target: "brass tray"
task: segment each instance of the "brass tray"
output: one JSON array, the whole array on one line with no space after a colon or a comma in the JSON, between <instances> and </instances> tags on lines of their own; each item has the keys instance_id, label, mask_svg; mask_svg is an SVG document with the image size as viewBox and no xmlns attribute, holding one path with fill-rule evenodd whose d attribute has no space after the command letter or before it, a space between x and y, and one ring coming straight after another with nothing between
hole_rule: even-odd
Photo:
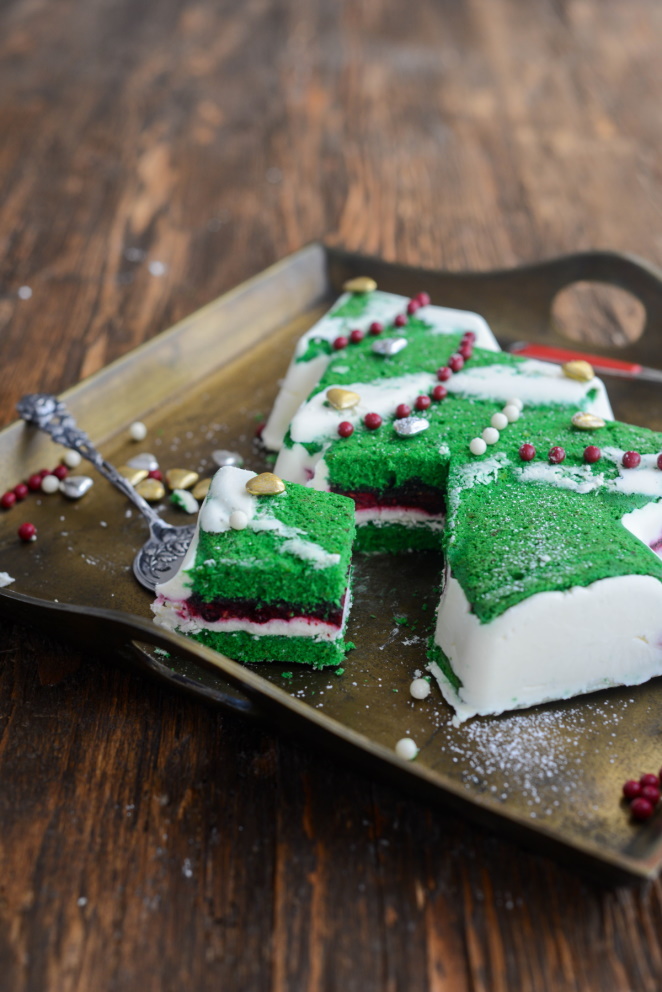
<instances>
[{"instance_id":1,"label":"brass tray","mask_svg":"<svg viewBox=\"0 0 662 992\"><path fill-rule=\"evenodd\" d=\"M645 825L634 827L619 800L622 781L662 766L662 678L635 689L617 689L495 718L475 718L458 729L451 726L451 711L435 689L423 703L410 699L409 682L425 665L424 645L433 619L441 561L434 555L359 557L349 637L357 644L340 673L283 665L239 665L184 638L160 630L151 623L150 597L133 579L130 568L134 553L147 537L147 527L122 497L90 468L96 486L76 504L60 496L30 496L23 506L0 514L0 571L9 571L16 583L0 592L0 614L79 642L90 652L120 654L166 682L206 700L271 722L426 800L441 802L477 821L611 881L653 878L662 866L662 809ZM479 311L501 339L568 344L550 327L550 309L557 291L578 280L595 280L624 287L643 301L647 316L643 338L618 353L635 362L662 367L662 274L635 258L611 253L584 253L510 271L456 274L427 272L312 245L260 274L63 395L74 416L109 460L119 466L139 451L153 451L163 468L184 467L211 474L213 448L241 450L248 467L264 470L264 454L254 444L254 429L270 408L296 339L325 311L345 279L358 274L373 275L383 289L408 294L427 289L435 303ZM57 451L45 436L17 422L0 433L0 484L4 488L57 460ZM618 417L662 429L662 392L651 383L609 380L610 394ZM393 746L400 737L413 736L421 750L416 762L406 763L395 757ZM40 530L37 543L21 545L15 529L26 518ZM127 440L127 426L135 419L144 420L150 433L140 446ZM164 517L182 523L182 515L165 506Z\"/></svg>"}]
</instances>

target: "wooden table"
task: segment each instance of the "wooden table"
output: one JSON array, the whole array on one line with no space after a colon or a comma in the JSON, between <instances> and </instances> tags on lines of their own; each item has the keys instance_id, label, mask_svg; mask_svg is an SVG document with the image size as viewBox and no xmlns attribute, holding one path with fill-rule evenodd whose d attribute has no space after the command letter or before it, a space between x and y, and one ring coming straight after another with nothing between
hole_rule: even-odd
<instances>
[{"instance_id":1,"label":"wooden table","mask_svg":"<svg viewBox=\"0 0 662 992\"><path fill-rule=\"evenodd\" d=\"M247 0L240 2L113 0L15 0L0 11L0 419L8 424L22 392L61 391L283 255L315 238L407 263L458 269L498 267L592 246L631 251L662 264L660 141L662 10L657 0L419 0ZM17 992L200 990L511 992L657 990L662 982L662 887L604 889L449 815L426 808L270 732L165 691L134 673L107 667L17 627L0 629L0 988ZM616 337L633 329L638 316L621 298L567 302L566 316Z\"/></svg>"}]
</instances>

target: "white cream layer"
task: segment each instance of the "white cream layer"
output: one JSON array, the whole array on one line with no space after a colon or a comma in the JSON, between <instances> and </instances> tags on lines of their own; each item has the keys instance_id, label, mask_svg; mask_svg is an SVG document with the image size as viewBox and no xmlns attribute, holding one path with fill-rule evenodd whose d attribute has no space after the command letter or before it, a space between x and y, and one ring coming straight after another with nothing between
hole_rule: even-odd
<instances>
[{"instance_id":1,"label":"white cream layer","mask_svg":"<svg viewBox=\"0 0 662 992\"><path fill-rule=\"evenodd\" d=\"M333 642L343 636L352 602L351 587L347 587L340 627L317 619L300 617L289 620L275 619L260 623L241 618L231 619L210 623L199 617L193 617L189 613L186 597L177 601L160 595L152 606L155 623L170 630L185 633L190 635L205 631L231 633L236 632L245 632L255 637L270 636L304 637L317 641Z\"/></svg>"},{"instance_id":2,"label":"white cream layer","mask_svg":"<svg viewBox=\"0 0 662 992\"><path fill-rule=\"evenodd\" d=\"M155 622L161 626L188 634L194 634L203 631L230 633L243 632L256 636L273 636L304 637L319 641L333 641L342 635L343 628L319 620L303 618L295 618L291 620L274 619L260 623L241 618L224 620L210 623L199 617L190 616L186 608L186 599L179 603L160 597L152 608L155 614Z\"/></svg>"},{"instance_id":3,"label":"white cream layer","mask_svg":"<svg viewBox=\"0 0 662 992\"><path fill-rule=\"evenodd\" d=\"M369 523L380 525L395 523L405 526L417 527L425 526L432 530L439 530L444 528L444 515L431 515L422 510L412 508L384 507L375 507L366 509L357 509L355 516L357 526Z\"/></svg>"},{"instance_id":4,"label":"white cream layer","mask_svg":"<svg viewBox=\"0 0 662 992\"><path fill-rule=\"evenodd\" d=\"M308 331L298 342L291 362L262 435L265 445L272 450L280 449L287 428L298 408L310 393L324 372L332 356L320 355L307 362L296 360L304 354L310 341L318 337L330 341L341 335L348 334L351 329L359 329L366 332L373 321L380 321L386 326L390 325L397 314L405 312L408 301L407 297L375 291L365 314L358 318L325 316ZM465 311L428 305L417 312L417 316L432 326L432 334L447 334L470 330L476 334L476 345L487 350L499 351L499 346L487 323L477 314ZM350 294L344 294L335 305L335 310L350 298Z\"/></svg>"},{"instance_id":5,"label":"white cream layer","mask_svg":"<svg viewBox=\"0 0 662 992\"><path fill-rule=\"evenodd\" d=\"M653 577L636 575L602 579L586 587L574 587L566 592L541 592L514 606L488 624L481 624L473 613L458 581L448 573L438 611L435 643L443 650L463 686L456 692L435 663L429 667L438 680L443 695L456 711L456 724L476 715L495 715L505 711L578 695L617 685L636 685L662 673L662 583Z\"/></svg>"}]
</instances>

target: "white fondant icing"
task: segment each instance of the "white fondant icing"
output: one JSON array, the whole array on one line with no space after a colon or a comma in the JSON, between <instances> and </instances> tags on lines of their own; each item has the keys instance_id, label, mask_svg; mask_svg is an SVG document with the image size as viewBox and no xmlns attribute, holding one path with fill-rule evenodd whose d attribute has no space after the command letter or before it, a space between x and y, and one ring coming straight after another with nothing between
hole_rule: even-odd
<instances>
[{"instance_id":1,"label":"white fondant icing","mask_svg":"<svg viewBox=\"0 0 662 992\"><path fill-rule=\"evenodd\" d=\"M603 382L596 378L588 383L570 379L564 376L559 366L535 360L526 360L515 365L470 366L453 375L445 384L450 393L502 401L508 405L516 405L513 400L514 394L526 405L566 405L587 410L605 419L614 418ZM597 389L599 395L592 401L585 404L585 396L593 389Z\"/></svg>"},{"instance_id":2,"label":"white fondant icing","mask_svg":"<svg viewBox=\"0 0 662 992\"><path fill-rule=\"evenodd\" d=\"M325 440L330 437L337 438L337 427L343 421L348 421L355 425L360 424L367 413L376 412L383 418L392 417L403 395L414 395L429 392L436 380L434 375L427 373L416 373L369 383L360 383L345 385L337 387L358 393L361 399L352 409L336 410L326 401L326 390L318 393L307 401L296 413L290 426L290 434L293 441L304 443Z\"/></svg>"},{"instance_id":3,"label":"white fondant icing","mask_svg":"<svg viewBox=\"0 0 662 992\"><path fill-rule=\"evenodd\" d=\"M10 573L4 572L0 572L0 588L5 587L9 585L16 580L8 574Z\"/></svg>"},{"instance_id":4,"label":"white fondant icing","mask_svg":"<svg viewBox=\"0 0 662 992\"><path fill-rule=\"evenodd\" d=\"M641 495L655 497L662 497L662 471L657 468L657 454L647 455L642 455L639 467L632 469L625 468L622 464L624 450L612 447L601 448L602 455L616 464L620 477L612 482L612 486L616 491L629 495Z\"/></svg>"},{"instance_id":5,"label":"white fondant icing","mask_svg":"<svg viewBox=\"0 0 662 992\"><path fill-rule=\"evenodd\" d=\"M662 673L662 583L653 577L637 575L602 579L586 587L575 587L565 592L542 592L512 607L489 623L481 624L471 610L461 586L452 575L447 575L438 613L435 641L450 661L463 686L456 692L436 665L429 666L438 679L442 693L456 710L456 724L476 714L489 715L553 700L562 699L616 685L636 685Z\"/></svg>"},{"instance_id":6,"label":"white fondant icing","mask_svg":"<svg viewBox=\"0 0 662 992\"><path fill-rule=\"evenodd\" d=\"M624 515L620 520L626 529L652 550L658 557L662 557L662 502L656 501L634 510Z\"/></svg>"},{"instance_id":7,"label":"white fondant icing","mask_svg":"<svg viewBox=\"0 0 662 992\"><path fill-rule=\"evenodd\" d=\"M515 466L514 471L523 481L551 485L579 493L589 493L605 485L604 473L592 473L589 466L570 466L554 465L543 462L532 462L521 467Z\"/></svg>"},{"instance_id":8,"label":"white fondant icing","mask_svg":"<svg viewBox=\"0 0 662 992\"><path fill-rule=\"evenodd\" d=\"M200 523L204 531L215 533L220 533L231 529L230 517L234 510L241 510L250 522L257 511L258 499L246 491L246 483L255 476L255 472L231 466L226 466L219 469L214 476L200 514Z\"/></svg>"}]
</instances>

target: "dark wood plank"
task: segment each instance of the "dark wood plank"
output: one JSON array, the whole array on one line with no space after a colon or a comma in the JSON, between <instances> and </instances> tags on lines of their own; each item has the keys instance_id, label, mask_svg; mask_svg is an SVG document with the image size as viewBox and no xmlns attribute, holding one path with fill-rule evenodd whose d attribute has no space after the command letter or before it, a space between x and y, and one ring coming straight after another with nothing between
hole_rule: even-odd
<instances>
[{"instance_id":1,"label":"dark wood plank","mask_svg":"<svg viewBox=\"0 0 662 992\"><path fill-rule=\"evenodd\" d=\"M662 188L658 165L662 20L656 0L479 0L434 2L287 0L130 2L11 0L0 12L0 423L10 422L17 397L31 389L62 390L301 244L317 238L412 264L453 268L500 267L591 246L633 251L662 265L662 242L657 234ZM608 891L443 813L426 808L269 732L169 693L133 674L6 625L0 632L0 972L6 989L97 992L235 988L281 992L398 992L655 990L662 980L662 887ZM634 332L638 314L625 302L594 294L563 309L571 329L618 338Z\"/></svg>"}]
</instances>

